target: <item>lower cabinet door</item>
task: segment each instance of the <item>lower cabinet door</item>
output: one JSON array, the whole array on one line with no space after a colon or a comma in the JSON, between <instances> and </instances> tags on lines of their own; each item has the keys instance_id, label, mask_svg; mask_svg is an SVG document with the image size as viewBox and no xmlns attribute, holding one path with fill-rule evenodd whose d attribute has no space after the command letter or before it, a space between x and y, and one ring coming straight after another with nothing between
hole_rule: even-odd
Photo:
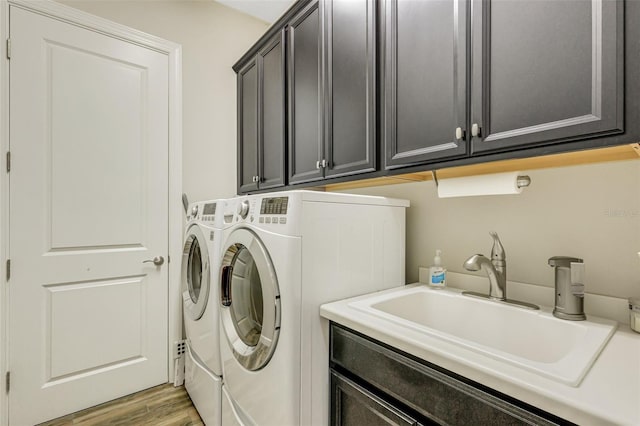
<instances>
[{"instance_id":1,"label":"lower cabinet door","mask_svg":"<svg viewBox=\"0 0 640 426\"><path fill-rule=\"evenodd\" d=\"M390 404L335 371L331 370L331 426L356 426L365 425L369 426L384 425L397 425L401 426L418 425L419 423Z\"/></svg>"}]
</instances>

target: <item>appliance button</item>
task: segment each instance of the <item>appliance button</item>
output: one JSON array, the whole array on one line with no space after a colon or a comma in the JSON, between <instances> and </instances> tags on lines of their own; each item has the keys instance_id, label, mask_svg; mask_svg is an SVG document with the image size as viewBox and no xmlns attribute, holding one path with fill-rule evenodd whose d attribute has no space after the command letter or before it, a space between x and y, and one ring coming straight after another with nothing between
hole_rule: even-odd
<instances>
[{"instance_id":1,"label":"appliance button","mask_svg":"<svg viewBox=\"0 0 640 426\"><path fill-rule=\"evenodd\" d=\"M259 223L264 223L264 217L260 217L259 219Z\"/></svg>"},{"instance_id":2,"label":"appliance button","mask_svg":"<svg viewBox=\"0 0 640 426\"><path fill-rule=\"evenodd\" d=\"M279 217L279 223L282 224L286 224L286 219L285 217L281 217L280 219Z\"/></svg>"},{"instance_id":3,"label":"appliance button","mask_svg":"<svg viewBox=\"0 0 640 426\"><path fill-rule=\"evenodd\" d=\"M265 219L265 223L269 224L270 222L271 224L271 219L270 217L266 217Z\"/></svg>"}]
</instances>

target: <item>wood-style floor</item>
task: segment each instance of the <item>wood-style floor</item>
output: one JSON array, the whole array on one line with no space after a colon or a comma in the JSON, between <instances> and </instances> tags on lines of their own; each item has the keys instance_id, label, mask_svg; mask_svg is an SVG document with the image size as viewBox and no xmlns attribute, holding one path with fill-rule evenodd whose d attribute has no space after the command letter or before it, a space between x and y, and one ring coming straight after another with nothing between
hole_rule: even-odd
<instances>
[{"instance_id":1,"label":"wood-style floor","mask_svg":"<svg viewBox=\"0 0 640 426\"><path fill-rule=\"evenodd\" d=\"M75 413L42 424L39 426L72 426L107 425L111 426L122 425L186 426L194 426L203 424L184 387L175 387L171 384L165 384Z\"/></svg>"}]
</instances>

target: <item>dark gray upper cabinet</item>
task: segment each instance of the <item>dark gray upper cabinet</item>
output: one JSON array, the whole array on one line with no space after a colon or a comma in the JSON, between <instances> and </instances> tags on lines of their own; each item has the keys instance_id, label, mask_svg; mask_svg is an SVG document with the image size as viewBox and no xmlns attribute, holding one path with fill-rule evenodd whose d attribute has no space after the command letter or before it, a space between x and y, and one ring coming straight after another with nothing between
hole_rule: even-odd
<instances>
[{"instance_id":1,"label":"dark gray upper cabinet","mask_svg":"<svg viewBox=\"0 0 640 426\"><path fill-rule=\"evenodd\" d=\"M473 128L472 149L474 153L549 144L623 132L623 73L624 61L623 2L603 0L545 1L473 0L472 97L471 121Z\"/></svg>"},{"instance_id":2,"label":"dark gray upper cabinet","mask_svg":"<svg viewBox=\"0 0 640 426\"><path fill-rule=\"evenodd\" d=\"M237 118L238 122L238 186L239 192L245 192L257 189L258 163L258 68L255 58L246 64L237 74L238 108Z\"/></svg>"},{"instance_id":3,"label":"dark gray upper cabinet","mask_svg":"<svg viewBox=\"0 0 640 426\"><path fill-rule=\"evenodd\" d=\"M288 46L289 132L289 183L307 182L322 179L324 174L319 162L323 158L322 146L322 125L323 121L322 110L322 91L321 48L322 44L321 35L321 15L318 1L314 1L293 18L289 24L288 33Z\"/></svg>"},{"instance_id":4,"label":"dark gray upper cabinet","mask_svg":"<svg viewBox=\"0 0 640 426\"><path fill-rule=\"evenodd\" d=\"M298 0L233 67L238 74L238 189L240 193L290 186L309 186L357 179L361 175L375 177L631 143L640 139L640 96L640 62L636 41L640 39L640 1L625 0Z\"/></svg>"},{"instance_id":5,"label":"dark gray upper cabinet","mask_svg":"<svg viewBox=\"0 0 640 426\"><path fill-rule=\"evenodd\" d=\"M383 93L381 105L384 110L383 129L385 152L385 168L393 168L440 159L464 156L467 152L467 144L464 138L467 124L467 26L468 6L466 0L403 1L393 0L384 0L382 18L383 30Z\"/></svg>"},{"instance_id":6,"label":"dark gray upper cabinet","mask_svg":"<svg viewBox=\"0 0 640 426\"><path fill-rule=\"evenodd\" d=\"M345 176L376 170L376 45L375 41L376 15L376 2L372 0L328 1L313 2L292 19L289 26L289 167L290 173L289 182L293 184L320 180L324 178Z\"/></svg>"},{"instance_id":7,"label":"dark gray upper cabinet","mask_svg":"<svg viewBox=\"0 0 640 426\"><path fill-rule=\"evenodd\" d=\"M285 154L286 128L285 113L286 109L285 88L285 32L283 31L269 42L257 55L257 60L261 78L260 103L261 109L259 126L261 139L259 144L260 150L259 175L259 189L268 189L283 186L285 182Z\"/></svg>"},{"instance_id":8,"label":"dark gray upper cabinet","mask_svg":"<svg viewBox=\"0 0 640 426\"><path fill-rule=\"evenodd\" d=\"M238 72L238 189L239 193L285 186L285 143L286 139L285 108L285 59L284 50L285 42L283 30L275 36L249 61Z\"/></svg>"},{"instance_id":9,"label":"dark gray upper cabinet","mask_svg":"<svg viewBox=\"0 0 640 426\"><path fill-rule=\"evenodd\" d=\"M376 2L372 0L336 0L324 2L325 30L325 136L324 156L326 166L324 172L326 177L334 177L376 170Z\"/></svg>"}]
</instances>

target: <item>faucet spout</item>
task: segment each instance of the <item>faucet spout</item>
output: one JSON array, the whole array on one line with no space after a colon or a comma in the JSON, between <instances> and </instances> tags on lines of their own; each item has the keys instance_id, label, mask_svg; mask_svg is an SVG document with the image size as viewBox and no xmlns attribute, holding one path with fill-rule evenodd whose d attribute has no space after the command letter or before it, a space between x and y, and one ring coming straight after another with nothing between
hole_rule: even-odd
<instances>
[{"instance_id":1,"label":"faucet spout","mask_svg":"<svg viewBox=\"0 0 640 426\"><path fill-rule=\"evenodd\" d=\"M464 268L470 271L478 271L483 270L488 276L490 284L490 299L506 300L506 265L501 265L502 267L496 267L495 262L480 254L475 254L466 260L463 265ZM501 263L505 263L502 259Z\"/></svg>"},{"instance_id":2,"label":"faucet spout","mask_svg":"<svg viewBox=\"0 0 640 426\"><path fill-rule=\"evenodd\" d=\"M470 291L466 291L462 293L464 295L486 299L488 298L501 303L505 303L529 309L539 309L539 307L529 303L506 299L506 253L496 232L489 233L493 239L493 245L490 259L481 254L476 254L470 257L464 262L463 266L466 270L473 271L483 271L488 275L490 286L489 295Z\"/></svg>"}]
</instances>

